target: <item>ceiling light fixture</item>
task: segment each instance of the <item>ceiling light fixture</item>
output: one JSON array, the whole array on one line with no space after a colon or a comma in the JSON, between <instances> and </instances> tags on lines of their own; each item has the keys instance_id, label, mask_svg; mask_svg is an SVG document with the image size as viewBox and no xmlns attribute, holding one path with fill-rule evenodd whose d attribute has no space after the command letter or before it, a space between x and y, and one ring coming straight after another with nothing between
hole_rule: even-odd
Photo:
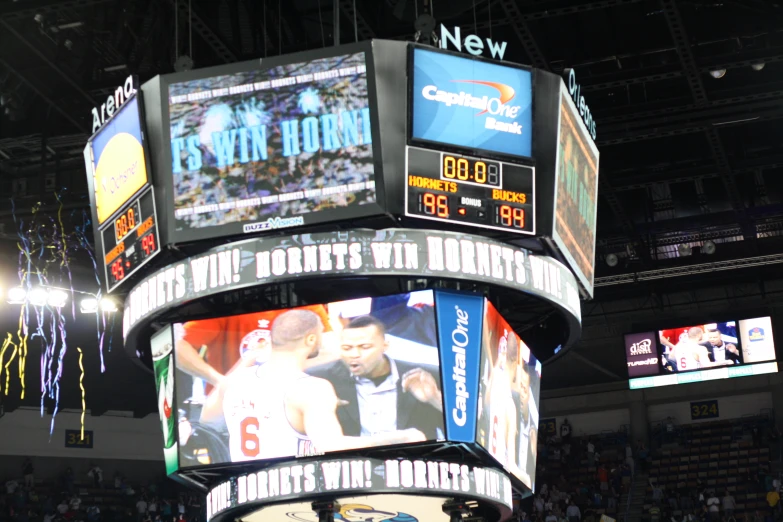
<instances>
[{"instance_id":1,"label":"ceiling light fixture","mask_svg":"<svg viewBox=\"0 0 783 522\"><path fill-rule=\"evenodd\" d=\"M618 265L619 259L617 255L613 253L609 253L605 258L606 264L610 267L614 267Z\"/></svg>"},{"instance_id":2,"label":"ceiling light fixture","mask_svg":"<svg viewBox=\"0 0 783 522\"><path fill-rule=\"evenodd\" d=\"M10 304L24 304L27 294L26 290L20 287L15 287L8 290L8 297L7 302Z\"/></svg>"},{"instance_id":3,"label":"ceiling light fixture","mask_svg":"<svg viewBox=\"0 0 783 522\"><path fill-rule=\"evenodd\" d=\"M692 253L692 247L688 244L680 244L677 249L680 257L686 257L691 255Z\"/></svg>"},{"instance_id":4,"label":"ceiling light fixture","mask_svg":"<svg viewBox=\"0 0 783 522\"><path fill-rule=\"evenodd\" d=\"M709 240L708 240L703 243L703 244L701 248L701 252L705 254L710 255L714 254L716 250L716 245L713 241Z\"/></svg>"},{"instance_id":5,"label":"ceiling light fixture","mask_svg":"<svg viewBox=\"0 0 783 522\"><path fill-rule=\"evenodd\" d=\"M42 287L36 287L31 290L28 295L28 299L29 303L35 306L45 306L47 302L48 298L48 293L46 289Z\"/></svg>"},{"instance_id":6,"label":"ceiling light fixture","mask_svg":"<svg viewBox=\"0 0 783 522\"><path fill-rule=\"evenodd\" d=\"M80 305L80 313L96 313L98 309L99 303L97 298L93 297L88 297L81 300Z\"/></svg>"},{"instance_id":7,"label":"ceiling light fixture","mask_svg":"<svg viewBox=\"0 0 783 522\"><path fill-rule=\"evenodd\" d=\"M66 304L68 297L68 293L63 290L57 289L50 289L48 293L47 302L50 306L58 308L62 307Z\"/></svg>"},{"instance_id":8,"label":"ceiling light fixture","mask_svg":"<svg viewBox=\"0 0 783 522\"><path fill-rule=\"evenodd\" d=\"M759 71L763 70L765 66L765 62L759 62L751 65L751 67L753 70L758 72Z\"/></svg>"},{"instance_id":9,"label":"ceiling light fixture","mask_svg":"<svg viewBox=\"0 0 783 522\"><path fill-rule=\"evenodd\" d=\"M103 312L116 312L118 309L117 305L114 300L109 298L105 297L100 300L100 307Z\"/></svg>"},{"instance_id":10,"label":"ceiling light fixture","mask_svg":"<svg viewBox=\"0 0 783 522\"><path fill-rule=\"evenodd\" d=\"M710 71L710 75L715 79L719 79L724 77L727 71L726 69L716 69Z\"/></svg>"}]
</instances>

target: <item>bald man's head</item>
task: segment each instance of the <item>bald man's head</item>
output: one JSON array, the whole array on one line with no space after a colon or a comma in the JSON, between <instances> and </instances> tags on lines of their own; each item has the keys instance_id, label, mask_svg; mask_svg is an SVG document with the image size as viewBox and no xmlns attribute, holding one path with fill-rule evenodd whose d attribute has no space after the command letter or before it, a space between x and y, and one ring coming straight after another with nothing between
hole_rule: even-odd
<instances>
[{"instance_id":1,"label":"bald man's head","mask_svg":"<svg viewBox=\"0 0 783 522\"><path fill-rule=\"evenodd\" d=\"M313 358L318 354L323 326L320 317L314 312L307 310L288 310L273 320L271 331L272 350L279 351L290 351L308 344L314 351Z\"/></svg>"}]
</instances>

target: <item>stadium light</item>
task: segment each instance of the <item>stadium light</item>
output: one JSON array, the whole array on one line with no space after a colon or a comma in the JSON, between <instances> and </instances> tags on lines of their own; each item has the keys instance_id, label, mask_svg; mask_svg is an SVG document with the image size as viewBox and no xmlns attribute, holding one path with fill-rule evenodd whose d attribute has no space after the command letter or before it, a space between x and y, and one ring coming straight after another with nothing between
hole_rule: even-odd
<instances>
[{"instance_id":1,"label":"stadium light","mask_svg":"<svg viewBox=\"0 0 783 522\"><path fill-rule=\"evenodd\" d=\"M46 289L40 286L32 289L27 296L27 299L29 303L35 306L45 306L47 302L48 298L48 293Z\"/></svg>"},{"instance_id":2,"label":"stadium light","mask_svg":"<svg viewBox=\"0 0 783 522\"><path fill-rule=\"evenodd\" d=\"M15 287L8 290L8 297L7 302L10 304L24 304L27 294L26 290L20 287Z\"/></svg>"},{"instance_id":3,"label":"stadium light","mask_svg":"<svg viewBox=\"0 0 783 522\"><path fill-rule=\"evenodd\" d=\"M109 298L105 297L100 300L100 307L102 311L107 312L116 312L118 309L116 302Z\"/></svg>"},{"instance_id":4,"label":"stadium light","mask_svg":"<svg viewBox=\"0 0 783 522\"><path fill-rule=\"evenodd\" d=\"M97 297L85 297L80 302L80 313L96 313L98 309L98 305L99 305Z\"/></svg>"},{"instance_id":5,"label":"stadium light","mask_svg":"<svg viewBox=\"0 0 783 522\"><path fill-rule=\"evenodd\" d=\"M59 308L64 306L68 299L68 293L63 290L59 289L50 289L48 292L47 302L50 306Z\"/></svg>"}]
</instances>

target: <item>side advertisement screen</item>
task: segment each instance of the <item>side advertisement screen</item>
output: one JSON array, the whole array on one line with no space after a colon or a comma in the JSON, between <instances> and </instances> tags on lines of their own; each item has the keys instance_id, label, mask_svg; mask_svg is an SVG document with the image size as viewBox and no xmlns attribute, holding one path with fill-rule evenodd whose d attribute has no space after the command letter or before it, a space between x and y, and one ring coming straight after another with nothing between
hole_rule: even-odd
<instances>
[{"instance_id":1,"label":"side advertisement screen","mask_svg":"<svg viewBox=\"0 0 783 522\"><path fill-rule=\"evenodd\" d=\"M643 333L625 335L625 347L631 388L654 387L777 372L776 358L770 317L743 320L694 324Z\"/></svg>"},{"instance_id":2,"label":"side advertisement screen","mask_svg":"<svg viewBox=\"0 0 783 522\"><path fill-rule=\"evenodd\" d=\"M440 365L436 329L434 292L424 291L377 298L367 298L310 306L193 321L175 325L176 385L180 423L179 436L181 465L188 466L306 456L347 450L445 439Z\"/></svg>"},{"instance_id":3,"label":"side advertisement screen","mask_svg":"<svg viewBox=\"0 0 783 522\"><path fill-rule=\"evenodd\" d=\"M168 325L151 336L151 350L158 402L158 408L164 442L164 457L167 475L178 470L177 417L175 409L174 387L175 389L173 342L172 326Z\"/></svg>"},{"instance_id":4,"label":"side advertisement screen","mask_svg":"<svg viewBox=\"0 0 783 522\"><path fill-rule=\"evenodd\" d=\"M175 230L185 240L260 232L369 215L377 211L369 91L365 52L350 54L175 83L168 86Z\"/></svg>"},{"instance_id":5,"label":"side advertisement screen","mask_svg":"<svg viewBox=\"0 0 783 522\"><path fill-rule=\"evenodd\" d=\"M539 416L538 411L541 370L541 364L490 302L485 301L481 354L478 426L476 440L508 471L520 479L525 486L534 490Z\"/></svg>"}]
</instances>

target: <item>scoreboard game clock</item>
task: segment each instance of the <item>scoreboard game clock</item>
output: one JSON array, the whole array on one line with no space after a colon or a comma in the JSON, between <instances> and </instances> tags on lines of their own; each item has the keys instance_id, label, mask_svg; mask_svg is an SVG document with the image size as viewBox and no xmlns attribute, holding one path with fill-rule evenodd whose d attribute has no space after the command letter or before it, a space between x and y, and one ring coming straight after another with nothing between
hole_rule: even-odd
<instances>
[{"instance_id":1,"label":"scoreboard game clock","mask_svg":"<svg viewBox=\"0 0 783 522\"><path fill-rule=\"evenodd\" d=\"M153 189L149 189L136 198L100 232L102 240L104 265L108 292L112 291L160 251L160 243L158 233L158 224L155 206Z\"/></svg>"},{"instance_id":2,"label":"scoreboard game clock","mask_svg":"<svg viewBox=\"0 0 783 522\"><path fill-rule=\"evenodd\" d=\"M408 146L406 150L406 171L405 212L407 216L521 234L535 234L534 179L534 168L500 161Z\"/></svg>"}]
</instances>

